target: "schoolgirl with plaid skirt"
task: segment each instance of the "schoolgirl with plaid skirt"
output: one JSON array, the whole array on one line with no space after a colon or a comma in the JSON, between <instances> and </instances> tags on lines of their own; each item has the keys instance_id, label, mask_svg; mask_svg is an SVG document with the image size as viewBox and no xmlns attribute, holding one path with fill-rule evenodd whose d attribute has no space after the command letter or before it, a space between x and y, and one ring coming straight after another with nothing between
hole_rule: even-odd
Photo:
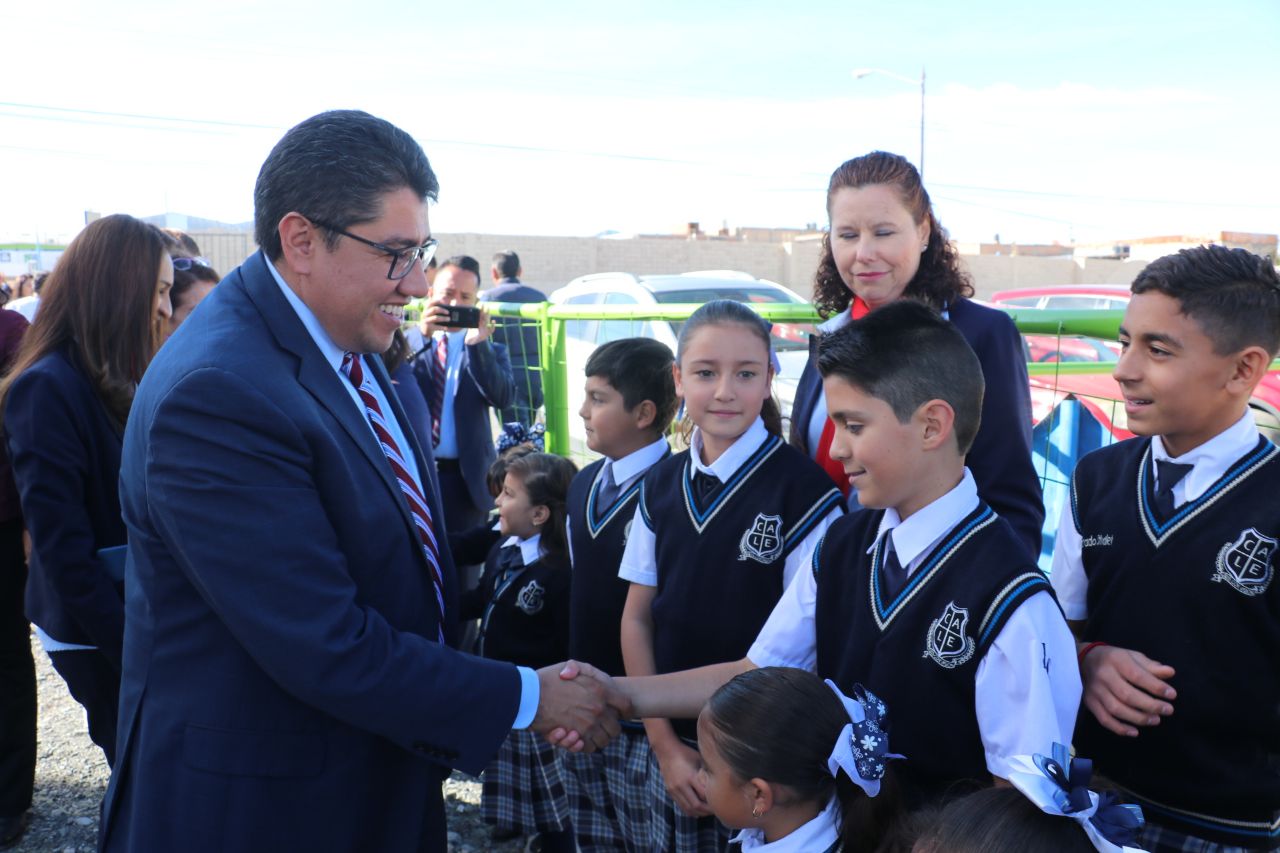
<instances>
[{"instance_id":1,"label":"schoolgirl with plaid skirt","mask_svg":"<svg viewBox=\"0 0 1280 853\"><path fill-rule=\"evenodd\" d=\"M481 619L477 648L479 655L537 669L565 660L568 651L570 572L565 526L565 501L576 468L567 460L550 454L534 453L516 459L509 465L497 503L502 540L489 552L479 586L461 597L460 617ZM530 730L512 730L483 774L482 819L503 835L540 834L543 853L574 850L567 797L555 748Z\"/></svg>"}]
</instances>

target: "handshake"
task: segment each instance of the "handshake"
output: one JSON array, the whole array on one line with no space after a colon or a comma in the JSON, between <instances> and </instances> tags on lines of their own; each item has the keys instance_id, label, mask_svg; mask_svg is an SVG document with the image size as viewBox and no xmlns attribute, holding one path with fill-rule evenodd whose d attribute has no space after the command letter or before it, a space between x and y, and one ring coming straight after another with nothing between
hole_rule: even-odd
<instances>
[{"instance_id":1,"label":"handshake","mask_svg":"<svg viewBox=\"0 0 1280 853\"><path fill-rule=\"evenodd\" d=\"M619 719L633 717L632 700L610 676L584 663L570 661L564 664L545 667L537 671L541 691L537 712L530 728L554 745L576 752L593 752L603 748L620 732Z\"/></svg>"}]
</instances>

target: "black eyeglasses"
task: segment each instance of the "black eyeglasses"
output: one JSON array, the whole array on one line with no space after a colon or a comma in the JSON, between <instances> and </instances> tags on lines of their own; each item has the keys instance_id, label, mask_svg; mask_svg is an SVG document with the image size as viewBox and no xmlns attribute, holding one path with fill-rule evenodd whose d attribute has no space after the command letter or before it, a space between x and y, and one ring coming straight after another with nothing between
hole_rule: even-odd
<instances>
[{"instance_id":1,"label":"black eyeglasses","mask_svg":"<svg viewBox=\"0 0 1280 853\"><path fill-rule=\"evenodd\" d=\"M311 216L307 218L316 225L369 246L392 257L386 278L397 281L408 275L415 261L421 259L424 269L434 256L438 245L438 240L432 238L422 245L408 248L396 248L366 239Z\"/></svg>"}]
</instances>

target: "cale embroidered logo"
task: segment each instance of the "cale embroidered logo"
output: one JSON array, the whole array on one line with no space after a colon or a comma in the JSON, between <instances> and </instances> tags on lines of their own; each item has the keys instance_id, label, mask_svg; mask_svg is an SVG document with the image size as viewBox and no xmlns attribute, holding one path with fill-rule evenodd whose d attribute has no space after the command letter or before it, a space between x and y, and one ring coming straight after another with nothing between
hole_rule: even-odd
<instances>
[{"instance_id":1,"label":"cale embroidered logo","mask_svg":"<svg viewBox=\"0 0 1280 853\"><path fill-rule=\"evenodd\" d=\"M544 608L545 588L536 581L532 581L519 591L516 597L516 606L528 615L535 615Z\"/></svg>"},{"instance_id":2,"label":"cale embroidered logo","mask_svg":"<svg viewBox=\"0 0 1280 853\"><path fill-rule=\"evenodd\" d=\"M1216 570L1210 579L1215 582L1225 582L1244 595L1252 597L1260 595L1266 591L1274 575L1273 558L1278 543L1277 539L1265 536L1253 527L1243 531L1234 542L1225 544L1217 555L1215 565Z\"/></svg>"},{"instance_id":3,"label":"cale embroidered logo","mask_svg":"<svg viewBox=\"0 0 1280 853\"><path fill-rule=\"evenodd\" d=\"M740 540L740 551L739 562L751 559L764 564L773 563L783 552L783 538L781 532L782 520L779 515L768 515L758 513L751 527L744 532Z\"/></svg>"},{"instance_id":4,"label":"cale embroidered logo","mask_svg":"<svg viewBox=\"0 0 1280 853\"><path fill-rule=\"evenodd\" d=\"M940 666L947 669L952 669L961 665L971 659L975 650L975 641L965 633L969 618L969 610L959 607L953 602L948 603L940 617L932 621L929 627L923 656L931 659Z\"/></svg>"}]
</instances>

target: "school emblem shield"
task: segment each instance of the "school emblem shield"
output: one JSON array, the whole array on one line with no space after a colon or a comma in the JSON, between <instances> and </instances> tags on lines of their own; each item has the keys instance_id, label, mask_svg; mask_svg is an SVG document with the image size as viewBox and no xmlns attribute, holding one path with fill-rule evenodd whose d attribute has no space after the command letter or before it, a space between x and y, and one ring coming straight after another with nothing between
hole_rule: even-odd
<instances>
[{"instance_id":1,"label":"school emblem shield","mask_svg":"<svg viewBox=\"0 0 1280 853\"><path fill-rule=\"evenodd\" d=\"M931 659L940 666L947 669L952 669L965 663L974 655L976 642L966 634L969 617L969 610L959 607L952 601L946 605L940 617L932 621L929 627L923 656Z\"/></svg>"},{"instance_id":2,"label":"school emblem shield","mask_svg":"<svg viewBox=\"0 0 1280 853\"><path fill-rule=\"evenodd\" d=\"M515 605L527 615L534 615L544 608L545 588L536 581L532 581L517 593Z\"/></svg>"},{"instance_id":3,"label":"school emblem shield","mask_svg":"<svg viewBox=\"0 0 1280 853\"><path fill-rule=\"evenodd\" d=\"M1218 552L1211 581L1225 582L1244 595L1251 597L1265 593L1274 575L1273 558L1278 543L1277 539L1265 536L1253 527L1243 531L1235 541L1227 544Z\"/></svg>"},{"instance_id":4,"label":"school emblem shield","mask_svg":"<svg viewBox=\"0 0 1280 853\"><path fill-rule=\"evenodd\" d=\"M765 564L774 562L783 553L782 518L778 515L769 515L758 513L751 527L744 532L740 540L740 552L739 561L752 560Z\"/></svg>"}]
</instances>

